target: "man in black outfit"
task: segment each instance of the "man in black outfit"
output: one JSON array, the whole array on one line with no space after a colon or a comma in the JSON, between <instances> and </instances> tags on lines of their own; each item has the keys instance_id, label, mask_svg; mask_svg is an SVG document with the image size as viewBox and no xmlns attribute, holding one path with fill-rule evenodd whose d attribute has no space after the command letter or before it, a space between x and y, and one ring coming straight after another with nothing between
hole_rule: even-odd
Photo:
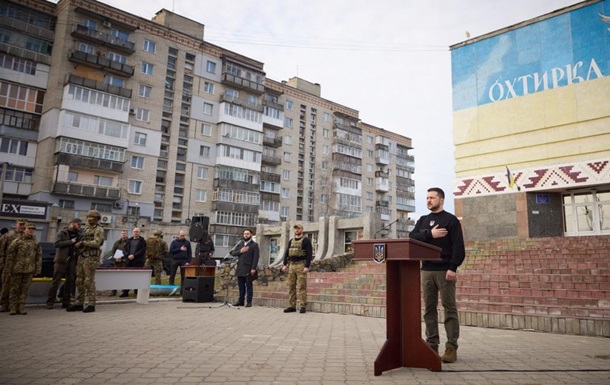
<instances>
[{"instance_id":1,"label":"man in black outfit","mask_svg":"<svg viewBox=\"0 0 610 385\"><path fill-rule=\"evenodd\" d=\"M56 253L54 259L54 271L51 286L48 292L48 298L46 304L47 309L53 309L62 278L65 278L65 283L61 288L62 308L68 308L71 304L71 298L74 291L76 278L76 264L78 256L78 252L74 246L80 235L80 227L83 221L79 218L74 218L68 226L58 232L56 238L54 245L56 248Z\"/></svg>"},{"instance_id":2,"label":"man in black outfit","mask_svg":"<svg viewBox=\"0 0 610 385\"><path fill-rule=\"evenodd\" d=\"M214 243L209 235L206 240L198 243L196 247L195 254L199 261L199 265L205 265L214 266L216 265L215 261L211 259L215 251Z\"/></svg>"},{"instance_id":3,"label":"man in black outfit","mask_svg":"<svg viewBox=\"0 0 610 385\"><path fill-rule=\"evenodd\" d=\"M233 306L244 306L244 300L247 300L245 307L252 307L253 291L253 276L256 274L259 257L259 246L252 238L252 230L246 229L243 233L243 239L230 251L230 255L238 257L237 266L235 274L238 280L239 299Z\"/></svg>"},{"instance_id":4,"label":"man in black outfit","mask_svg":"<svg viewBox=\"0 0 610 385\"><path fill-rule=\"evenodd\" d=\"M145 260L146 256L146 243L145 238L141 237L141 233L140 229L136 227L132 231L133 236L127 240L123 250L123 254L125 257L126 267L144 267ZM129 290L124 290L120 296L121 297L127 297L129 294ZM137 296L137 289L133 291Z\"/></svg>"},{"instance_id":5,"label":"man in black outfit","mask_svg":"<svg viewBox=\"0 0 610 385\"><path fill-rule=\"evenodd\" d=\"M438 294L440 290L442 304L444 309L444 322L447 338L445 346L445 351L441 359L444 363L451 363L457 361L457 355L459 332L459 323L456 299L457 270L465 258L465 249L461 225L457 217L443 210L445 194L441 188L430 188L427 192L426 201L430 214L421 217L409 235L413 239L433 245L442 249L441 254L442 261L422 261L421 276L422 290L425 306L424 319L426 327L426 340L429 345L438 352L438 347L440 342L438 328Z\"/></svg>"},{"instance_id":6,"label":"man in black outfit","mask_svg":"<svg viewBox=\"0 0 610 385\"><path fill-rule=\"evenodd\" d=\"M189 266L192 258L192 250L190 241L186 239L186 232L181 230L179 233L179 237L171 242L170 249L173 259L170 271L169 285L175 285L175 277L178 267L180 267L181 280L180 291L181 295L184 287L184 277L185 273L183 266Z\"/></svg>"}]
</instances>

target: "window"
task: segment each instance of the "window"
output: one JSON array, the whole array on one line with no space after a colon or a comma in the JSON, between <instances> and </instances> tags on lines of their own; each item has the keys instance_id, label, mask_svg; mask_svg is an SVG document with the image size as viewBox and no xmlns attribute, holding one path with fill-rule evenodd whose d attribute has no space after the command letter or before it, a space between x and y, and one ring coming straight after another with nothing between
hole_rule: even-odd
<instances>
[{"instance_id":1,"label":"window","mask_svg":"<svg viewBox=\"0 0 610 385\"><path fill-rule=\"evenodd\" d=\"M207 179L208 177L208 168L204 167L198 167L197 172L197 178L200 179Z\"/></svg>"},{"instance_id":2,"label":"window","mask_svg":"<svg viewBox=\"0 0 610 385\"><path fill-rule=\"evenodd\" d=\"M96 30L97 24L96 22L88 19L84 19L82 23L82 25L86 27L91 30Z\"/></svg>"},{"instance_id":3,"label":"window","mask_svg":"<svg viewBox=\"0 0 610 385\"><path fill-rule=\"evenodd\" d=\"M198 202L205 202L207 197L207 191L199 189L196 189L195 192L195 201Z\"/></svg>"},{"instance_id":4,"label":"window","mask_svg":"<svg viewBox=\"0 0 610 385\"><path fill-rule=\"evenodd\" d=\"M202 123L201 128L201 134L205 136L211 136L212 134L212 127L210 124Z\"/></svg>"},{"instance_id":5,"label":"window","mask_svg":"<svg viewBox=\"0 0 610 385\"><path fill-rule=\"evenodd\" d=\"M238 91L229 88L225 90L225 95L230 98L232 98L234 99L239 97L239 95Z\"/></svg>"},{"instance_id":6,"label":"window","mask_svg":"<svg viewBox=\"0 0 610 385\"><path fill-rule=\"evenodd\" d=\"M101 176L95 175L93 179L93 183L96 185L103 186L112 186L113 184L113 178L105 176Z\"/></svg>"},{"instance_id":7,"label":"window","mask_svg":"<svg viewBox=\"0 0 610 385\"><path fill-rule=\"evenodd\" d=\"M129 34L118 30L116 29L112 29L111 31L111 35L114 37L124 40L128 40L129 38Z\"/></svg>"},{"instance_id":8,"label":"window","mask_svg":"<svg viewBox=\"0 0 610 385\"><path fill-rule=\"evenodd\" d=\"M248 95L248 103L254 105L256 105L258 100L256 96L250 95Z\"/></svg>"},{"instance_id":9,"label":"window","mask_svg":"<svg viewBox=\"0 0 610 385\"><path fill-rule=\"evenodd\" d=\"M169 56L167 62L167 68L172 70L176 70L177 68L176 64L177 62L177 58L175 57L173 57Z\"/></svg>"},{"instance_id":10,"label":"window","mask_svg":"<svg viewBox=\"0 0 610 385\"><path fill-rule=\"evenodd\" d=\"M367 192L367 200L373 200L373 193L371 192Z\"/></svg>"},{"instance_id":11,"label":"window","mask_svg":"<svg viewBox=\"0 0 610 385\"><path fill-rule=\"evenodd\" d=\"M326 194L322 194L321 197L321 203L327 203L328 201L328 195Z\"/></svg>"},{"instance_id":12,"label":"window","mask_svg":"<svg viewBox=\"0 0 610 385\"><path fill-rule=\"evenodd\" d=\"M287 135L286 135L284 136L283 137L283 144L286 145L291 145L291 136Z\"/></svg>"},{"instance_id":13,"label":"window","mask_svg":"<svg viewBox=\"0 0 610 385\"><path fill-rule=\"evenodd\" d=\"M145 74L152 75L153 75L153 73L154 65L146 62L142 62L141 67L141 72Z\"/></svg>"},{"instance_id":14,"label":"window","mask_svg":"<svg viewBox=\"0 0 610 385\"><path fill-rule=\"evenodd\" d=\"M70 171L68 174L68 182L77 182L78 180L78 173L76 172Z\"/></svg>"},{"instance_id":15,"label":"window","mask_svg":"<svg viewBox=\"0 0 610 385\"><path fill-rule=\"evenodd\" d=\"M137 169L143 169L144 159L143 157L137 156L132 156L131 165L132 168Z\"/></svg>"},{"instance_id":16,"label":"window","mask_svg":"<svg viewBox=\"0 0 610 385\"><path fill-rule=\"evenodd\" d=\"M142 121L146 121L146 122L150 121L150 112L148 109L138 108L136 110L136 120Z\"/></svg>"},{"instance_id":17,"label":"window","mask_svg":"<svg viewBox=\"0 0 610 385\"><path fill-rule=\"evenodd\" d=\"M8 166L6 170L6 175L4 178L5 181L15 182L32 183L32 173L33 169L18 167ZM0 181L1 179L1 173L0 171Z\"/></svg>"},{"instance_id":18,"label":"window","mask_svg":"<svg viewBox=\"0 0 610 385\"><path fill-rule=\"evenodd\" d=\"M373 185L373 178L368 177L366 178L367 182L368 187L369 186Z\"/></svg>"},{"instance_id":19,"label":"window","mask_svg":"<svg viewBox=\"0 0 610 385\"><path fill-rule=\"evenodd\" d=\"M367 157L369 158L373 158L374 154L374 151L372 150L367 150Z\"/></svg>"},{"instance_id":20,"label":"window","mask_svg":"<svg viewBox=\"0 0 610 385\"><path fill-rule=\"evenodd\" d=\"M610 191L583 191L576 193L572 193L563 195L564 224L564 231L566 235L591 235L610 234Z\"/></svg>"},{"instance_id":21,"label":"window","mask_svg":"<svg viewBox=\"0 0 610 385\"><path fill-rule=\"evenodd\" d=\"M150 98L152 89L152 87L140 84L139 87L139 96L146 98Z\"/></svg>"},{"instance_id":22,"label":"window","mask_svg":"<svg viewBox=\"0 0 610 385\"><path fill-rule=\"evenodd\" d=\"M142 185L142 181L136 180L129 180L129 184L128 191L130 194L141 194Z\"/></svg>"},{"instance_id":23,"label":"window","mask_svg":"<svg viewBox=\"0 0 610 385\"><path fill-rule=\"evenodd\" d=\"M210 94L214 94L214 90L215 86L214 83L209 82L205 82L204 85L204 92Z\"/></svg>"},{"instance_id":24,"label":"window","mask_svg":"<svg viewBox=\"0 0 610 385\"><path fill-rule=\"evenodd\" d=\"M146 146L147 134L146 134L139 132L135 132L134 139L134 143L135 145Z\"/></svg>"},{"instance_id":25,"label":"window","mask_svg":"<svg viewBox=\"0 0 610 385\"><path fill-rule=\"evenodd\" d=\"M109 52L108 55L108 59L112 61L117 62L124 64L128 63L127 62L127 60L126 56L118 54L113 52Z\"/></svg>"},{"instance_id":26,"label":"window","mask_svg":"<svg viewBox=\"0 0 610 385\"><path fill-rule=\"evenodd\" d=\"M104 212L111 213L112 211L112 206L109 204L94 202L92 202L91 205L91 210L96 210L100 212Z\"/></svg>"},{"instance_id":27,"label":"window","mask_svg":"<svg viewBox=\"0 0 610 385\"><path fill-rule=\"evenodd\" d=\"M207 61L206 67L206 71L209 73L215 73L216 71L216 63L211 61Z\"/></svg>"},{"instance_id":28,"label":"window","mask_svg":"<svg viewBox=\"0 0 610 385\"><path fill-rule=\"evenodd\" d=\"M90 45L85 43L80 43L78 47L78 50L90 54L94 54L95 51L93 46Z\"/></svg>"},{"instance_id":29,"label":"window","mask_svg":"<svg viewBox=\"0 0 610 385\"><path fill-rule=\"evenodd\" d=\"M5 153L21 155L26 155L28 147L28 142L15 139L5 138L0 138L0 153Z\"/></svg>"},{"instance_id":30,"label":"window","mask_svg":"<svg viewBox=\"0 0 610 385\"><path fill-rule=\"evenodd\" d=\"M124 87L125 80L111 75L105 75L104 79L105 83L119 87Z\"/></svg>"},{"instance_id":31,"label":"window","mask_svg":"<svg viewBox=\"0 0 610 385\"><path fill-rule=\"evenodd\" d=\"M284 157L283 155L284 161L289 162L291 161L291 153L287 152L284 152Z\"/></svg>"},{"instance_id":32,"label":"window","mask_svg":"<svg viewBox=\"0 0 610 385\"><path fill-rule=\"evenodd\" d=\"M66 200L60 199L58 203L59 207L62 209L74 209L74 200Z\"/></svg>"},{"instance_id":33,"label":"window","mask_svg":"<svg viewBox=\"0 0 610 385\"><path fill-rule=\"evenodd\" d=\"M210 147L201 145L200 148L200 157L209 158L210 154Z\"/></svg>"},{"instance_id":34,"label":"window","mask_svg":"<svg viewBox=\"0 0 610 385\"><path fill-rule=\"evenodd\" d=\"M372 144L373 142L373 138L374 140L373 136L367 136L367 142L368 144Z\"/></svg>"},{"instance_id":35,"label":"window","mask_svg":"<svg viewBox=\"0 0 610 385\"><path fill-rule=\"evenodd\" d=\"M325 145L323 145L323 154L328 154L329 152L329 146Z\"/></svg>"},{"instance_id":36,"label":"window","mask_svg":"<svg viewBox=\"0 0 610 385\"><path fill-rule=\"evenodd\" d=\"M290 180L290 170L283 170L283 179L286 180Z\"/></svg>"},{"instance_id":37,"label":"window","mask_svg":"<svg viewBox=\"0 0 610 385\"><path fill-rule=\"evenodd\" d=\"M144 51L155 54L156 49L156 43L152 41L148 40L145 39L144 42L143 47Z\"/></svg>"},{"instance_id":38,"label":"window","mask_svg":"<svg viewBox=\"0 0 610 385\"><path fill-rule=\"evenodd\" d=\"M330 130L325 128L324 130L323 128L323 137L328 138L330 137Z\"/></svg>"},{"instance_id":39,"label":"window","mask_svg":"<svg viewBox=\"0 0 610 385\"><path fill-rule=\"evenodd\" d=\"M330 120L330 114L328 112L324 112L323 115L323 121L325 122L329 122Z\"/></svg>"},{"instance_id":40,"label":"window","mask_svg":"<svg viewBox=\"0 0 610 385\"><path fill-rule=\"evenodd\" d=\"M286 109L291 110L293 109L293 102L291 100L287 100L286 103Z\"/></svg>"},{"instance_id":41,"label":"window","mask_svg":"<svg viewBox=\"0 0 610 385\"><path fill-rule=\"evenodd\" d=\"M288 218L289 212L289 207L285 206L282 206L280 209L280 216L283 218Z\"/></svg>"},{"instance_id":42,"label":"window","mask_svg":"<svg viewBox=\"0 0 610 385\"><path fill-rule=\"evenodd\" d=\"M293 120L291 118L287 118L286 116L284 123L284 126L287 128L292 128Z\"/></svg>"},{"instance_id":43,"label":"window","mask_svg":"<svg viewBox=\"0 0 610 385\"><path fill-rule=\"evenodd\" d=\"M281 197L284 198L289 198L290 196L290 189L288 188L282 188L281 191Z\"/></svg>"},{"instance_id":44,"label":"window","mask_svg":"<svg viewBox=\"0 0 610 385\"><path fill-rule=\"evenodd\" d=\"M371 164L367 164L367 171L369 172L373 172L373 165Z\"/></svg>"},{"instance_id":45,"label":"window","mask_svg":"<svg viewBox=\"0 0 610 385\"><path fill-rule=\"evenodd\" d=\"M212 115L213 113L213 104L204 102L203 107L203 113L207 115Z\"/></svg>"}]
</instances>

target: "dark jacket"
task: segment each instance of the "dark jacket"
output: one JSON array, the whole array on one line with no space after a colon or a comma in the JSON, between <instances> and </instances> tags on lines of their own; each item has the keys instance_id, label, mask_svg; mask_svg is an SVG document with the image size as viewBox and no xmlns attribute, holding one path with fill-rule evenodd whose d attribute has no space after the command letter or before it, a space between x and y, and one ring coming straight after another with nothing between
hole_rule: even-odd
<instances>
[{"instance_id":1,"label":"dark jacket","mask_svg":"<svg viewBox=\"0 0 610 385\"><path fill-rule=\"evenodd\" d=\"M249 275L252 270L257 268L259 259L259 245L251 239L246 245L243 239L228 253L233 256L238 256L237 266L236 270L235 275L239 277L245 277ZM241 253L241 248L245 246L249 246L249 250L244 253Z\"/></svg>"},{"instance_id":2,"label":"dark jacket","mask_svg":"<svg viewBox=\"0 0 610 385\"><path fill-rule=\"evenodd\" d=\"M56 249L56 253L53 262L56 263L67 263L70 257L77 257L77 251L74 246L72 239L79 237L79 233L70 229L68 225L61 230L57 233L56 238L54 245Z\"/></svg>"},{"instance_id":3,"label":"dark jacket","mask_svg":"<svg viewBox=\"0 0 610 385\"><path fill-rule=\"evenodd\" d=\"M433 245L442 249L441 254L442 262L428 261L422 261L422 270L433 271L443 271L450 270L456 272L458 268L462 263L465 257L465 248L461 225L457 217L445 211L437 213L431 213L420 218L409 235L410 238ZM431 231L437 224L439 228L445 228L448 232L445 237L437 238L433 238Z\"/></svg>"},{"instance_id":4,"label":"dark jacket","mask_svg":"<svg viewBox=\"0 0 610 385\"><path fill-rule=\"evenodd\" d=\"M126 243L123 250L123 254L125 258L127 268L128 267L143 267L145 262L146 252L146 242L144 238L140 236L137 240L131 236ZM133 260L126 259L130 255L135 255Z\"/></svg>"},{"instance_id":5,"label":"dark jacket","mask_svg":"<svg viewBox=\"0 0 610 385\"><path fill-rule=\"evenodd\" d=\"M186 239L182 240L178 238L179 239L174 239L171 243L170 248L170 252L172 255L174 260L180 261L184 261L190 264L192 257L192 250L190 241ZM187 247L186 251L179 250L183 245Z\"/></svg>"},{"instance_id":6,"label":"dark jacket","mask_svg":"<svg viewBox=\"0 0 610 385\"><path fill-rule=\"evenodd\" d=\"M199 258L206 257L207 257L207 255L213 255L215 251L214 243L210 238L209 240L203 243L199 242L196 247L195 254L195 256ZM203 253L208 254L206 255L200 255Z\"/></svg>"}]
</instances>

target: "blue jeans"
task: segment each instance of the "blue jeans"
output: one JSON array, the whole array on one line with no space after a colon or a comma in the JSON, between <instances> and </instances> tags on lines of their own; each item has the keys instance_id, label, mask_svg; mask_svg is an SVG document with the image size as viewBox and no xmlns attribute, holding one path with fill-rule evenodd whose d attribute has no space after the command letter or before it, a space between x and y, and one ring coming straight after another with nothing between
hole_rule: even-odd
<instances>
[{"instance_id":1,"label":"blue jeans","mask_svg":"<svg viewBox=\"0 0 610 385\"><path fill-rule=\"evenodd\" d=\"M245 276L244 277L238 276L237 278L238 282L239 296L238 302L244 304L244 298L247 298L247 303L251 303L253 298L253 285L252 280Z\"/></svg>"}]
</instances>

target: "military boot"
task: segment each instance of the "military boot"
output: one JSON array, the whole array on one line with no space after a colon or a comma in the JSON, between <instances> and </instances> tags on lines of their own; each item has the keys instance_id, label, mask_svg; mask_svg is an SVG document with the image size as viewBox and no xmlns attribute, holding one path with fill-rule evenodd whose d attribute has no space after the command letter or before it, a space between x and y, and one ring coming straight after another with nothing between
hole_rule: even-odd
<instances>
[{"instance_id":1,"label":"military boot","mask_svg":"<svg viewBox=\"0 0 610 385\"><path fill-rule=\"evenodd\" d=\"M83 309L83 305L75 304L70 306L65 310L69 312L82 311Z\"/></svg>"},{"instance_id":2,"label":"military boot","mask_svg":"<svg viewBox=\"0 0 610 385\"><path fill-rule=\"evenodd\" d=\"M9 313L9 315L16 315L18 314L18 310L17 306L10 306L10 309L8 309Z\"/></svg>"},{"instance_id":3,"label":"military boot","mask_svg":"<svg viewBox=\"0 0 610 385\"><path fill-rule=\"evenodd\" d=\"M25 309L25 304L19 304L18 307L18 314L22 315L26 315L27 313L27 311Z\"/></svg>"},{"instance_id":4,"label":"military boot","mask_svg":"<svg viewBox=\"0 0 610 385\"><path fill-rule=\"evenodd\" d=\"M89 305L83 309L82 312L85 313L95 312L95 306Z\"/></svg>"}]
</instances>

